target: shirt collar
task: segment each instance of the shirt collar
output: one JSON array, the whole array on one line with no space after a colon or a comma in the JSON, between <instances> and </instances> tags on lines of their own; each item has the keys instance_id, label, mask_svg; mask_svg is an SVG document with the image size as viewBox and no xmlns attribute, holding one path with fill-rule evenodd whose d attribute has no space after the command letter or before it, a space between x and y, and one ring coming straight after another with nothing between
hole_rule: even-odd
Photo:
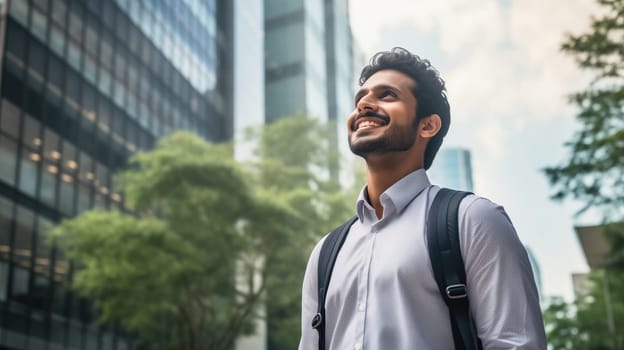
<instances>
[{"instance_id":1,"label":"shirt collar","mask_svg":"<svg viewBox=\"0 0 624 350\"><path fill-rule=\"evenodd\" d=\"M424 169L419 169L402 178L381 194L380 201L384 211L383 217L387 217L394 214L399 213L417 196L426 188L430 186L431 184ZM359 195L356 204L356 212L360 222L372 220L373 221L377 220L375 212L373 208L368 201L367 186L364 186Z\"/></svg>"}]
</instances>

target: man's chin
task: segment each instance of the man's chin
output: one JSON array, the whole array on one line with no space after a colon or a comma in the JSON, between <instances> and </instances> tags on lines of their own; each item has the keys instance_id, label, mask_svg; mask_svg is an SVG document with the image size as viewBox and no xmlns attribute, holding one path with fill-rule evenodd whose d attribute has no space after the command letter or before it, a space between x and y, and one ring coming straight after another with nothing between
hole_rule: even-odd
<instances>
[{"instance_id":1,"label":"man's chin","mask_svg":"<svg viewBox=\"0 0 624 350\"><path fill-rule=\"evenodd\" d=\"M364 158L368 155L374 153L379 153L380 150L384 149L385 144L384 140L374 139L364 140L360 139L360 140L350 141L349 144L351 150L354 154Z\"/></svg>"}]
</instances>

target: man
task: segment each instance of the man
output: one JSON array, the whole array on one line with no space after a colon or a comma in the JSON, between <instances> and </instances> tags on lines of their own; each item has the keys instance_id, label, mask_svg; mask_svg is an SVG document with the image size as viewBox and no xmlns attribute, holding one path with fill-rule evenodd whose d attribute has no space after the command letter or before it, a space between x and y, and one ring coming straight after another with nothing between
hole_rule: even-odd
<instances>
[{"instance_id":1,"label":"man","mask_svg":"<svg viewBox=\"0 0 624 350\"><path fill-rule=\"evenodd\" d=\"M349 143L352 152L364 158L367 166L367 182L356 203L357 219L351 227L335 262L325 302L325 350L359 349L374 350L453 349L454 345L448 309L441 295L433 275L426 240L427 213L439 187L431 185L425 172L430 166L449 128L450 114L443 81L429 62L400 48L375 55L361 73L359 90L355 96L355 108L347 121ZM538 296L527 254L503 208L482 197L468 195L459 206L459 235L461 251L465 266L471 314L484 349L547 349ZM303 285L301 350L318 350L318 333L310 324L317 311L317 269L322 240L314 249L308 262Z\"/></svg>"}]
</instances>

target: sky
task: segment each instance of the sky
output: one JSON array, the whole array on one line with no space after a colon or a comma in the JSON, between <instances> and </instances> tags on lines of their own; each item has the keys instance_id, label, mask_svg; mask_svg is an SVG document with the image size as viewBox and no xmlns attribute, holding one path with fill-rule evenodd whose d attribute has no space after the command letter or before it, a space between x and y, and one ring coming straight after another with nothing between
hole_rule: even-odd
<instances>
[{"instance_id":1,"label":"sky","mask_svg":"<svg viewBox=\"0 0 624 350\"><path fill-rule=\"evenodd\" d=\"M579 34L589 29L590 14L599 14L599 9L593 0L544 1L540 0L482 0L478 2L470 0L418 1L402 0L351 0L349 9L353 35L366 61L375 52L401 46L431 61L445 79L451 108L452 124L442 147L462 147L471 150L475 192L504 206L515 226L521 240L534 252L541 269L543 294L547 296L560 295L569 300L573 298L571 273L589 271L573 226L600 223L596 215L574 216L580 205L571 201L555 202L549 198L553 191L541 169L563 163L570 154L564 145L579 127L575 119L575 108L567 102L566 96L587 86L589 75L578 68L572 58L559 50L566 33Z\"/></svg>"}]
</instances>

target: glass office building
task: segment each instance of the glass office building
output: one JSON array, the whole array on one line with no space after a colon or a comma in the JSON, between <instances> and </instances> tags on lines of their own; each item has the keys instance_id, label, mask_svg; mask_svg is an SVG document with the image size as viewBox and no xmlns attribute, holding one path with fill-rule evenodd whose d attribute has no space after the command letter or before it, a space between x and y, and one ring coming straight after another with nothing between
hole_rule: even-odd
<instances>
[{"instance_id":1,"label":"glass office building","mask_svg":"<svg viewBox=\"0 0 624 350\"><path fill-rule=\"evenodd\" d=\"M264 0L265 26L265 71L266 91L265 97L266 115L266 121L270 122L278 118L298 113L302 113L326 121L328 112L327 105L327 80L325 34L325 2L317 0Z\"/></svg>"},{"instance_id":2,"label":"glass office building","mask_svg":"<svg viewBox=\"0 0 624 350\"><path fill-rule=\"evenodd\" d=\"M279 118L300 114L316 118L324 122L333 122L337 130L330 141L344 154L349 152L346 137L346 119L353 109L353 97L356 84L353 75L353 42L350 24L347 0L264 0L265 28L265 102L267 123ZM339 164L332 164L329 170L330 176L334 177L338 176Z\"/></svg>"},{"instance_id":3,"label":"glass office building","mask_svg":"<svg viewBox=\"0 0 624 350\"><path fill-rule=\"evenodd\" d=\"M96 328L91 324L95 314L87 303L65 289L64 283L72 278L74 267L67 263L61 252L48 248L46 238L49 227L65 217L72 217L89 208L123 208L123 197L116 187L114 174L134 151L152 149L155 139L178 129L191 130L209 141L220 141L232 138L232 4L225 0L0 0L0 81L0 349L129 349L136 346L129 338L112 329Z\"/></svg>"},{"instance_id":4,"label":"glass office building","mask_svg":"<svg viewBox=\"0 0 624 350\"><path fill-rule=\"evenodd\" d=\"M343 154L351 155L348 145L346 125L346 120L354 108L353 101L356 83L354 77L353 38L349 21L348 0L325 0L325 14L326 32L325 39L326 43L327 89L328 119L336 125L337 132L334 146ZM334 165L331 170L335 173L331 176L336 176L339 169L338 165Z\"/></svg>"},{"instance_id":5,"label":"glass office building","mask_svg":"<svg viewBox=\"0 0 624 350\"><path fill-rule=\"evenodd\" d=\"M427 172L432 183L440 186L458 190L474 192L473 186L473 182L471 160L471 156L469 150L458 148L441 148L437 154L430 169Z\"/></svg>"}]
</instances>

